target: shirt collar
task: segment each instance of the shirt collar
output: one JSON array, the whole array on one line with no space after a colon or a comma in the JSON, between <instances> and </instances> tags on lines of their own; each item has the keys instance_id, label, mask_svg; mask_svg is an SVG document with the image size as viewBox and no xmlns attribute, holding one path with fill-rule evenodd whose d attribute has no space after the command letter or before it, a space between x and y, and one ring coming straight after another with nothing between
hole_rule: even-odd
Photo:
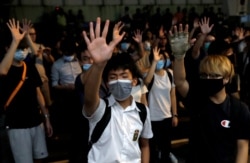
<instances>
[{"instance_id":1,"label":"shirt collar","mask_svg":"<svg viewBox=\"0 0 250 163\"><path fill-rule=\"evenodd\" d=\"M72 61L68 61L64 59L63 58L64 62L75 62L79 60L75 57L74 58Z\"/></svg>"},{"instance_id":2,"label":"shirt collar","mask_svg":"<svg viewBox=\"0 0 250 163\"><path fill-rule=\"evenodd\" d=\"M133 97L131 98L133 98L132 101L131 105L127 107L124 111L130 111L135 109L136 110L139 112L140 112L140 109L138 109L135 101ZM111 93L110 96L106 99L108 99L108 102L109 106L118 105L120 105L115 99L113 95Z\"/></svg>"}]
</instances>

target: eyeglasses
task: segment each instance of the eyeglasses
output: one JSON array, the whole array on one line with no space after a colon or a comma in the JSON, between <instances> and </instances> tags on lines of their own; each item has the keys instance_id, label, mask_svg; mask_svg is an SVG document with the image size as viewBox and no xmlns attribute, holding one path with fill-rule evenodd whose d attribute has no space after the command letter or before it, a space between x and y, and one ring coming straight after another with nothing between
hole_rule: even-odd
<instances>
[{"instance_id":1,"label":"eyeglasses","mask_svg":"<svg viewBox=\"0 0 250 163\"><path fill-rule=\"evenodd\" d=\"M211 74L201 73L200 75L200 79L221 79L224 77L222 75L218 74Z\"/></svg>"}]
</instances>

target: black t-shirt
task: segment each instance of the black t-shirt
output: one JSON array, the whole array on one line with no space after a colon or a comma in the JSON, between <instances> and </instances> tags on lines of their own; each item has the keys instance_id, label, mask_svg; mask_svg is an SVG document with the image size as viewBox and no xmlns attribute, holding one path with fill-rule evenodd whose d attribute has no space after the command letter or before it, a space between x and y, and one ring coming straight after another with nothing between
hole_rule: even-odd
<instances>
[{"instance_id":1,"label":"black t-shirt","mask_svg":"<svg viewBox=\"0 0 250 163\"><path fill-rule=\"evenodd\" d=\"M16 95L11 102L6 112L6 125L12 128L28 128L33 127L38 125L42 122L42 118L40 114L40 111L38 107L36 88L40 86L42 82L36 68L35 68L34 64L27 64L27 70L26 77L25 81L20 89ZM2 109L10 95L16 87L20 80L23 72L23 67L19 67L11 66L7 76L0 77L0 105Z\"/></svg>"},{"instance_id":2,"label":"black t-shirt","mask_svg":"<svg viewBox=\"0 0 250 163\"><path fill-rule=\"evenodd\" d=\"M236 145L238 139L250 139L250 133L249 129L250 125L250 114L247 106L240 102L235 99L231 99L231 96L227 96L224 102L220 104L216 104L212 102L209 98L204 97L202 93L202 89L194 89L190 86L190 90L184 102L185 106L190 109L191 117L190 152L190 157L187 162L198 163L234 163L235 161L237 149L237 143ZM232 100L238 102L238 108L232 107Z\"/></svg>"}]
</instances>

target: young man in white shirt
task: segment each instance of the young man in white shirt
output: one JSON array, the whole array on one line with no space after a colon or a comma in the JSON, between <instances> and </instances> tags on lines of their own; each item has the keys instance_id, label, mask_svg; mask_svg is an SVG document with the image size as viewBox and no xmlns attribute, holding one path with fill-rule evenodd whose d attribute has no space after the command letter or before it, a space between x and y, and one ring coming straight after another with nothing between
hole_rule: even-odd
<instances>
[{"instance_id":1,"label":"young man in white shirt","mask_svg":"<svg viewBox=\"0 0 250 163\"><path fill-rule=\"evenodd\" d=\"M88 72L86 72L84 80L85 85L84 90L84 100L83 115L89 120L90 132L90 136L92 133L94 128L104 115L105 111L106 105L103 99L100 99L99 94L99 87L101 83L103 72L106 65L106 77L108 86L111 93L111 97L115 100L109 100L109 105L111 108L111 118L100 138L97 142L93 144L88 154L88 162L104 162L111 163L116 162L145 163L149 163L149 146L148 139L153 137L151 126L149 113L147 108L147 116L144 124L140 119L139 110L134 100L131 95L132 86L135 86L137 81L131 69L120 65L115 68L112 68L112 64L107 63L112 56L113 49L121 40L125 33L119 34L122 27L121 23L115 24L113 31L113 39L108 45L106 42L106 37L108 32L109 22L107 19L101 35L101 19L97 18L95 30L93 27L93 22L90 23L90 40L84 30L83 35L87 45L88 49L94 62Z\"/></svg>"}]
</instances>

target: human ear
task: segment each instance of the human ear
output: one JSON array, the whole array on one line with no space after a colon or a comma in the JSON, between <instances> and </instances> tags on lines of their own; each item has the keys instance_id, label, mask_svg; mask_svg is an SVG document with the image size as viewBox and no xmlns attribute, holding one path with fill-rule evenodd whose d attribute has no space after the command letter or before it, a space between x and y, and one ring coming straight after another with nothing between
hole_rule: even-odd
<instances>
[{"instance_id":1,"label":"human ear","mask_svg":"<svg viewBox=\"0 0 250 163\"><path fill-rule=\"evenodd\" d=\"M137 78L133 78L132 81L132 86L136 86L138 81L138 79Z\"/></svg>"},{"instance_id":2,"label":"human ear","mask_svg":"<svg viewBox=\"0 0 250 163\"><path fill-rule=\"evenodd\" d=\"M223 77L223 83L224 85L228 84L230 80L229 77L225 77L224 79Z\"/></svg>"}]
</instances>

